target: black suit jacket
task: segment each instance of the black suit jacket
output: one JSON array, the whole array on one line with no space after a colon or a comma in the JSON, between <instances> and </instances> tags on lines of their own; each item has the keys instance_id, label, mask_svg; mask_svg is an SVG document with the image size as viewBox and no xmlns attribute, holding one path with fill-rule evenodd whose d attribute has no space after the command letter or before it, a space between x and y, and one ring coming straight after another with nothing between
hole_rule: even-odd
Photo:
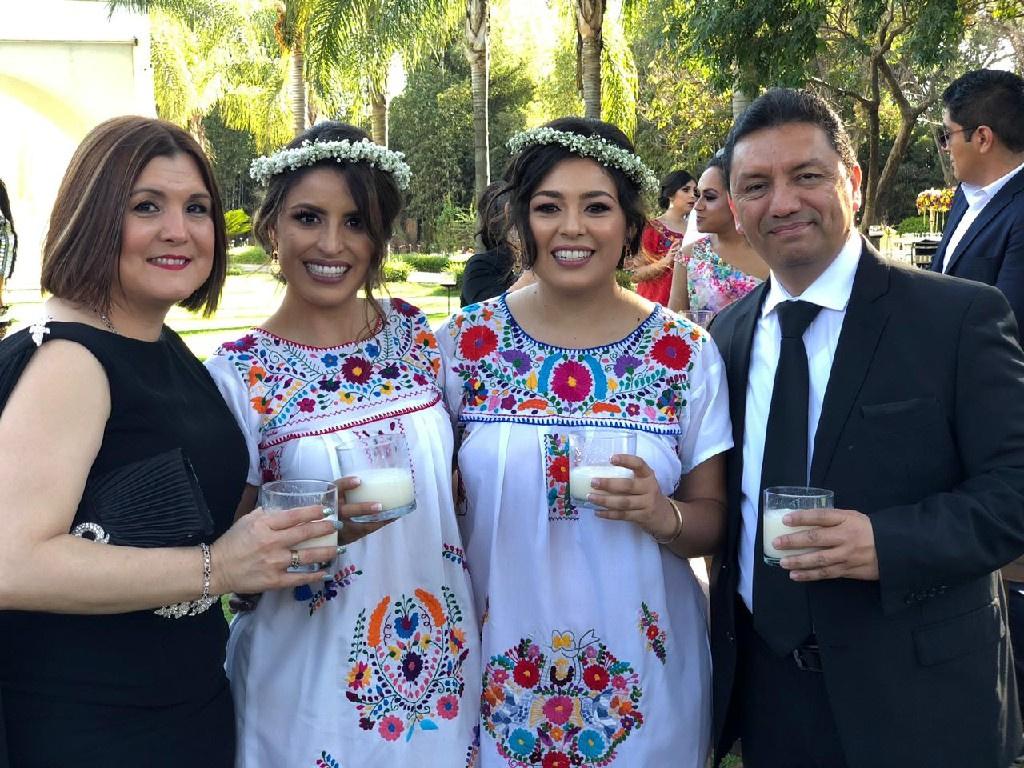
<instances>
[{"instance_id":1,"label":"black suit jacket","mask_svg":"<svg viewBox=\"0 0 1024 768\"><path fill-rule=\"evenodd\" d=\"M1000 288L1009 302L1017 319L1018 329L1024 322L1024 169L1009 180L1005 186L989 201L961 239L952 255L946 274L985 283ZM950 238L967 209L967 202L962 190L958 186L940 244L932 263L932 271L942 272L942 265Z\"/></svg>"},{"instance_id":2,"label":"black suit jacket","mask_svg":"<svg viewBox=\"0 0 1024 768\"><path fill-rule=\"evenodd\" d=\"M871 517L879 561L880 581L831 580L809 584L809 600L824 667L824 680L850 768L925 766L1005 768L1021 745L1020 722L1007 635L1005 600L995 571L1024 552L1024 362L1010 311L1001 293L987 286L887 264L865 244L836 351L813 447L811 485L834 490L836 507L859 510ZM734 688L736 663L735 615L744 415L751 344L767 283L719 314L711 330L727 366L735 446L728 458L729 509L725 547L713 566L711 639L714 662L714 730L719 759L736 737L729 713L730 697L744 695L741 685Z\"/></svg>"}]
</instances>

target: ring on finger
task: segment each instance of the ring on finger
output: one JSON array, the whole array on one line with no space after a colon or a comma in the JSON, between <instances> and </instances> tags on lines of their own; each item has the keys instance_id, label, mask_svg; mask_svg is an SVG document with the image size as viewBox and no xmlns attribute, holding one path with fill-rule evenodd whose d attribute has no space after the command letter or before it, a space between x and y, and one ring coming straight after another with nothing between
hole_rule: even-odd
<instances>
[{"instance_id":1,"label":"ring on finger","mask_svg":"<svg viewBox=\"0 0 1024 768\"><path fill-rule=\"evenodd\" d=\"M290 550L291 558L290 566L293 568L299 567L301 563L300 560L300 554L297 549Z\"/></svg>"}]
</instances>

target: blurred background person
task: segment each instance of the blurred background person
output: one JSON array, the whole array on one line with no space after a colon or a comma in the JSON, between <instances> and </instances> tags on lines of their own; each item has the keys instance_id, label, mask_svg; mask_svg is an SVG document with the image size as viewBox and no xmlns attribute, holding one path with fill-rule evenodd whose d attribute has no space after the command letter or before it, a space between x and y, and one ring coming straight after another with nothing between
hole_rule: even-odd
<instances>
[{"instance_id":1,"label":"blurred background person","mask_svg":"<svg viewBox=\"0 0 1024 768\"><path fill-rule=\"evenodd\" d=\"M7 280L12 275L16 260L18 247L18 238L11 209L10 200L5 183L0 178L0 339L4 338L10 323L6 316L8 309L3 297L3 291Z\"/></svg>"},{"instance_id":2,"label":"blurred background person","mask_svg":"<svg viewBox=\"0 0 1024 768\"><path fill-rule=\"evenodd\" d=\"M662 305L668 305L673 273L673 263L670 251L674 245L683 241L687 227L687 219L696 201L696 181L686 170L671 171L662 181L659 194L659 206L665 211L656 219L649 220L642 233L640 252L633 257L627 265L636 283L635 291L645 298Z\"/></svg>"},{"instance_id":3,"label":"blurred background person","mask_svg":"<svg viewBox=\"0 0 1024 768\"><path fill-rule=\"evenodd\" d=\"M464 306L495 297L506 291L518 278L515 253L505 238L507 214L507 194L503 179L490 184L485 190L478 203L479 228L478 233L485 251L473 255L465 266L459 305Z\"/></svg>"},{"instance_id":4,"label":"blurred background person","mask_svg":"<svg viewBox=\"0 0 1024 768\"><path fill-rule=\"evenodd\" d=\"M737 231L728 198L728 189L724 175L722 158L716 157L709 162L698 183L698 197L694 208L697 230L705 236L687 245L675 244L671 249L674 265L668 308L674 311L699 310L717 312L748 293L768 277L769 267L749 244L746 237Z\"/></svg>"}]
</instances>

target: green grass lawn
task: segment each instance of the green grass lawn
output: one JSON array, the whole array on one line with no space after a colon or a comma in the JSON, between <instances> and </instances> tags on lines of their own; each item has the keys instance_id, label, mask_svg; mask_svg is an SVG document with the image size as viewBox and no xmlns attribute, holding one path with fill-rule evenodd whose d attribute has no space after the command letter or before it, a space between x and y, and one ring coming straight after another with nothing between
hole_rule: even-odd
<instances>
[{"instance_id":1,"label":"green grass lawn","mask_svg":"<svg viewBox=\"0 0 1024 768\"><path fill-rule=\"evenodd\" d=\"M204 359L214 352L220 343L237 338L246 329L261 322L268 317L279 304L284 294L284 287L265 271L258 271L247 274L228 276L219 309L212 317L206 318L177 307L173 308L168 316L168 324L178 332L196 355ZM385 295L402 298L419 307L426 313L432 326L437 327L449 314L445 288L439 286L405 283L392 283L387 285ZM36 291L14 291L6 296L12 307L11 314L16 327L32 322L41 314L41 300ZM452 288L451 312L459 308L458 291Z\"/></svg>"}]
</instances>

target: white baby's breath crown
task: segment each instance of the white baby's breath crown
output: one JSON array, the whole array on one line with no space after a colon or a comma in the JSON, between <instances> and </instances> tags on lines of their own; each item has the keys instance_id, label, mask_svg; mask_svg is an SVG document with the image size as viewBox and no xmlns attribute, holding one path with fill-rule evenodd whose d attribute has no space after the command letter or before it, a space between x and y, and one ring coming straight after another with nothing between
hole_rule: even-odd
<instances>
[{"instance_id":1,"label":"white baby's breath crown","mask_svg":"<svg viewBox=\"0 0 1024 768\"><path fill-rule=\"evenodd\" d=\"M411 179L411 169L405 161L403 153L390 150L365 138L354 142L347 139L332 141L303 142L301 146L283 149L268 156L259 157L252 161L250 168L250 176L262 184L266 185L273 176L302 167L313 165L323 160L332 159L339 163L348 162L363 162L392 175L400 190L407 190Z\"/></svg>"},{"instance_id":2,"label":"white baby's breath crown","mask_svg":"<svg viewBox=\"0 0 1024 768\"><path fill-rule=\"evenodd\" d=\"M558 144L579 155L590 158L607 167L614 167L621 171L642 188L648 191L657 191L659 187L658 179L647 165L636 154L618 146L598 135L589 136L543 126L515 134L509 141L507 146L514 156L529 147L552 144Z\"/></svg>"}]
</instances>

